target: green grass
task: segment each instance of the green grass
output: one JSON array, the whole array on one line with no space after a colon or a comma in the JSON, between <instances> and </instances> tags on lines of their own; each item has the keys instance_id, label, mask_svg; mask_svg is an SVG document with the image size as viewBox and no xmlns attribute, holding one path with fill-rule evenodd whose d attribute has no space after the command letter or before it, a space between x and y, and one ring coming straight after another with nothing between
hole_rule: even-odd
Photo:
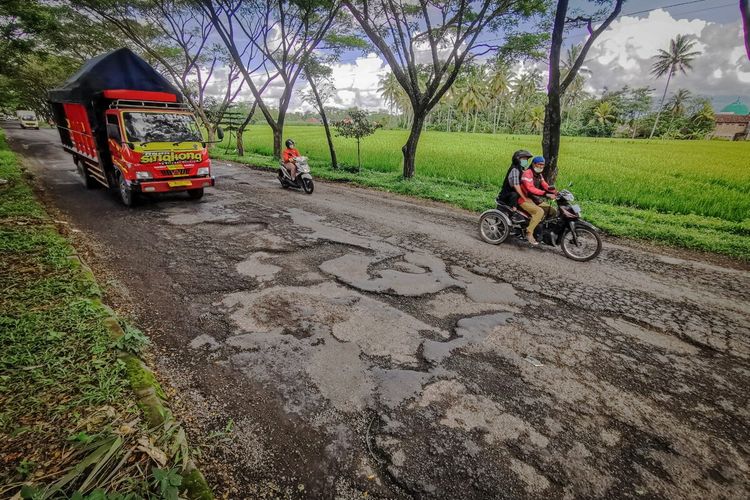
<instances>
[{"instance_id":1,"label":"green grass","mask_svg":"<svg viewBox=\"0 0 750 500\"><path fill-rule=\"evenodd\" d=\"M565 186L570 182L587 219L613 235L642 239L699 250L721 253L750 261L750 143L721 141L655 141L563 137L558 186ZM402 130L380 130L362 141L363 172L359 174L332 171L328 163L328 151L323 129L318 126L287 126L284 137L293 137L302 153L310 158L316 176L353 182L370 187L443 201L474 211L480 211L491 207L514 151L522 148L539 153L539 136L520 136L437 132L429 131L422 134L417 155L417 177L409 182L400 178L402 157L400 149L408 134ZM254 125L245 134L246 148L251 154L241 161L274 168L276 163L268 157L272 154L272 134L266 125ZM346 166L356 165L356 145L354 141L337 137L335 142L340 163ZM214 156L234 157L231 151L225 155L224 143L214 150Z\"/></svg>"},{"instance_id":2,"label":"green grass","mask_svg":"<svg viewBox=\"0 0 750 500\"><path fill-rule=\"evenodd\" d=\"M155 491L155 471L147 454L137 450L141 439L162 447L163 436L146 428L129 386L125 365L118 357L119 344L136 345L131 337L114 341L105 323L108 313L98 299L98 287L82 270L78 260L69 258L73 251L67 240L59 234L23 178L20 168L0 133L0 178L8 181L0 185L0 497L7 499L23 489L24 498L42 498L42 492L57 481L60 488L53 498L66 498L75 490L90 492L97 488L109 491L127 491L139 498Z\"/></svg>"}]
</instances>

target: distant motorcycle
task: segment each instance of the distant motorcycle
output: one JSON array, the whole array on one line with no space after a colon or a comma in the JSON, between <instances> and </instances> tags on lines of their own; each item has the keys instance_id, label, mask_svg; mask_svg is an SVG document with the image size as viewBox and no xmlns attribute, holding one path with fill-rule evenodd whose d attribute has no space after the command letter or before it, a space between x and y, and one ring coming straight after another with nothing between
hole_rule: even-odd
<instances>
[{"instance_id":1,"label":"distant motorcycle","mask_svg":"<svg viewBox=\"0 0 750 500\"><path fill-rule=\"evenodd\" d=\"M602 242L597 229L591 224L580 218L581 211L580 206L571 204L574 200L573 194L567 190L558 191L555 201L558 207L557 216L545 219L537 226L534 236L540 243L552 246L559 246L567 257L573 260L583 262L593 259L601 252ZM506 205L497 200L497 208L485 211L480 217L479 227L480 235L485 242L496 245L504 242L511 234L520 239L524 239L530 218L523 210Z\"/></svg>"},{"instance_id":2,"label":"distant motorcycle","mask_svg":"<svg viewBox=\"0 0 750 500\"><path fill-rule=\"evenodd\" d=\"M294 159L297 170L297 174L296 179L293 180L289 172L285 167L283 162L280 162L278 177L283 188L292 188L301 189L307 194L313 194L314 186L307 157L299 156Z\"/></svg>"}]
</instances>

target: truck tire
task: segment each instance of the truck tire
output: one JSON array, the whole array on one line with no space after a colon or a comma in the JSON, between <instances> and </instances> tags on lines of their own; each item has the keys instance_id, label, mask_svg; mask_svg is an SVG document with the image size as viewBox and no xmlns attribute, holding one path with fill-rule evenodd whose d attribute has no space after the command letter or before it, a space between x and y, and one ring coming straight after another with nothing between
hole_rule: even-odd
<instances>
[{"instance_id":1,"label":"truck tire","mask_svg":"<svg viewBox=\"0 0 750 500\"><path fill-rule=\"evenodd\" d=\"M194 200L198 200L202 198L204 194L204 188L199 188L197 189L192 189L187 191L189 197Z\"/></svg>"},{"instance_id":2,"label":"truck tire","mask_svg":"<svg viewBox=\"0 0 750 500\"><path fill-rule=\"evenodd\" d=\"M99 184L89 173L84 161L77 158L74 162L76 166L76 169L86 189L93 189L98 188Z\"/></svg>"},{"instance_id":3,"label":"truck tire","mask_svg":"<svg viewBox=\"0 0 750 500\"><path fill-rule=\"evenodd\" d=\"M136 199L136 193L131 190L119 170L116 171L117 183L116 188L119 195L120 200L125 206L130 207L134 206Z\"/></svg>"}]
</instances>

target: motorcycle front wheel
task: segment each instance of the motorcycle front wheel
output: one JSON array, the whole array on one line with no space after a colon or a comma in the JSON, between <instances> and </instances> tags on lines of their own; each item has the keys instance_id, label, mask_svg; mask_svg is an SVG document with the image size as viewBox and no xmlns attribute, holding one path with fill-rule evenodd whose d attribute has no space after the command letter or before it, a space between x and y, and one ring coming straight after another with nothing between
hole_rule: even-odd
<instances>
[{"instance_id":1,"label":"motorcycle front wheel","mask_svg":"<svg viewBox=\"0 0 750 500\"><path fill-rule=\"evenodd\" d=\"M314 184L312 180L313 179L303 178L301 180L303 189L306 194L312 194L314 189Z\"/></svg>"},{"instance_id":2,"label":"motorcycle front wheel","mask_svg":"<svg viewBox=\"0 0 750 500\"><path fill-rule=\"evenodd\" d=\"M575 226L575 241L574 241L572 232L568 229L563 236L561 247L566 257L575 261L584 262L594 259L600 253L602 246L602 242L600 236L594 229L584 226Z\"/></svg>"},{"instance_id":3,"label":"motorcycle front wheel","mask_svg":"<svg viewBox=\"0 0 750 500\"><path fill-rule=\"evenodd\" d=\"M494 245L498 245L506 240L510 233L510 228L503 217L497 212L490 211L481 216L479 224L479 230L481 238L486 242Z\"/></svg>"}]
</instances>

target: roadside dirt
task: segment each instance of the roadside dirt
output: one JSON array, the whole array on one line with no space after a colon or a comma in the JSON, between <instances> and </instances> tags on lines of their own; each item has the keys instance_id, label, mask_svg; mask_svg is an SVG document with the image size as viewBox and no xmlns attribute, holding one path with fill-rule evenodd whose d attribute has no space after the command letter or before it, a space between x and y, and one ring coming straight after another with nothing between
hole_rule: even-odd
<instances>
[{"instance_id":1,"label":"roadside dirt","mask_svg":"<svg viewBox=\"0 0 750 500\"><path fill-rule=\"evenodd\" d=\"M496 247L481 243L476 233L476 216L436 204L320 181L313 196L282 190L273 174L215 161L217 184L199 203L178 195L143 202L137 209L125 209L103 190L85 191L51 131L6 130L14 148L26 157L48 200L87 253L115 305L129 313L154 341L153 364L173 391L193 441L203 445L202 467L219 492L231 498L283 497L344 498L428 498L593 497L748 498L749 486L750 274L744 266L702 261L607 239L600 259L582 264L569 261L554 249L532 249L511 243Z\"/></svg>"}]
</instances>

